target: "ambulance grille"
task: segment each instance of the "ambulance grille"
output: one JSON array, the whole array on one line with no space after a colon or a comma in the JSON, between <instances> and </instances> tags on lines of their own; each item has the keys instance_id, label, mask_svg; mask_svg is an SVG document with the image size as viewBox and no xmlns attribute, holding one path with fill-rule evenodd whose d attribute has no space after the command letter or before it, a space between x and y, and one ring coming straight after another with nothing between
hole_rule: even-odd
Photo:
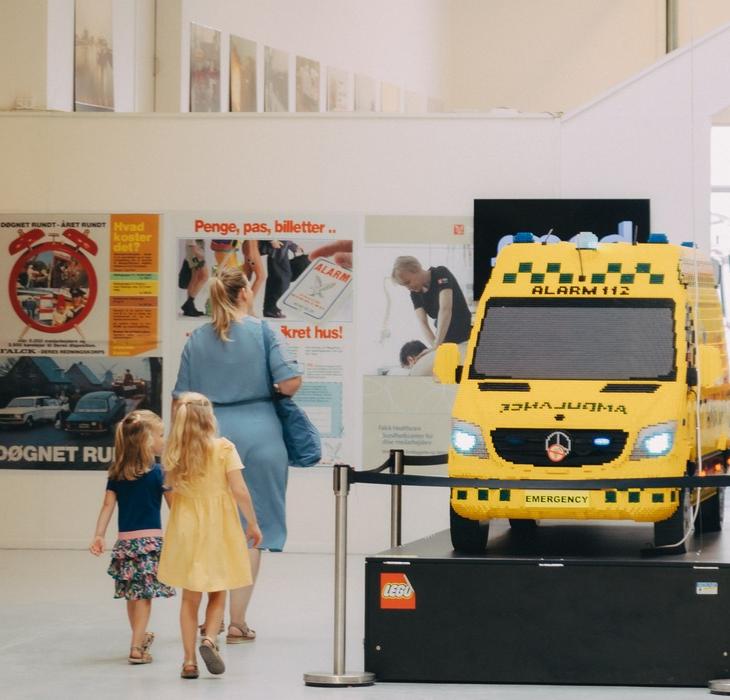
<instances>
[{"instance_id":1,"label":"ambulance grille","mask_svg":"<svg viewBox=\"0 0 730 700\"><path fill-rule=\"evenodd\" d=\"M546 444L549 436L556 432L556 428L530 429L515 429L499 428L491 431L491 437L494 449L499 456L506 461L517 464L525 464L543 467L578 467L605 464L619 457L624 449L628 433L620 430L596 430L592 429L560 430L570 441L570 451L564 459L558 462L551 461L547 455Z\"/></svg>"}]
</instances>

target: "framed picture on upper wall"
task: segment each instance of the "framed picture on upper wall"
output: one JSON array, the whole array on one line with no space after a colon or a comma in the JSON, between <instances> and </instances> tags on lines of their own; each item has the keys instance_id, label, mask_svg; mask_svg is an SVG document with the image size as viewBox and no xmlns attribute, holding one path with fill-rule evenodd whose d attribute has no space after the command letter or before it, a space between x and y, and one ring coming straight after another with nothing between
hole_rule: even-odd
<instances>
[{"instance_id":1,"label":"framed picture on upper wall","mask_svg":"<svg viewBox=\"0 0 730 700\"><path fill-rule=\"evenodd\" d=\"M635 241L642 242L647 240L650 229L650 199L476 199L474 203L474 298L479 299L488 280L499 250L513 241L513 236L519 232L529 232L542 242L551 243L569 240L582 231L589 231L597 235L601 242Z\"/></svg>"},{"instance_id":2,"label":"framed picture on upper wall","mask_svg":"<svg viewBox=\"0 0 730 700\"><path fill-rule=\"evenodd\" d=\"M355 74L355 111L362 112L376 112L376 85L374 79L365 75Z\"/></svg>"},{"instance_id":3,"label":"framed picture on upper wall","mask_svg":"<svg viewBox=\"0 0 730 700\"><path fill-rule=\"evenodd\" d=\"M230 112L257 112L257 43L231 34L230 41Z\"/></svg>"},{"instance_id":4,"label":"framed picture on upper wall","mask_svg":"<svg viewBox=\"0 0 730 700\"><path fill-rule=\"evenodd\" d=\"M327 107L328 111L348 111L352 110L351 103L350 75L347 71L330 67L328 69L327 96Z\"/></svg>"},{"instance_id":5,"label":"framed picture on upper wall","mask_svg":"<svg viewBox=\"0 0 730 700\"><path fill-rule=\"evenodd\" d=\"M112 46L112 0L76 0L75 5L74 85L74 111L114 111L113 51Z\"/></svg>"},{"instance_id":6,"label":"framed picture on upper wall","mask_svg":"<svg viewBox=\"0 0 730 700\"><path fill-rule=\"evenodd\" d=\"M289 112L289 53L266 46L264 50L264 112Z\"/></svg>"},{"instance_id":7,"label":"framed picture on upper wall","mask_svg":"<svg viewBox=\"0 0 730 700\"><path fill-rule=\"evenodd\" d=\"M381 82L381 112L396 113L401 112L401 92L400 87L386 82Z\"/></svg>"},{"instance_id":8,"label":"framed picture on upper wall","mask_svg":"<svg viewBox=\"0 0 730 700\"><path fill-rule=\"evenodd\" d=\"M296 112L320 112L320 63L317 61L298 56L296 58Z\"/></svg>"},{"instance_id":9,"label":"framed picture on upper wall","mask_svg":"<svg viewBox=\"0 0 730 700\"><path fill-rule=\"evenodd\" d=\"M190 112L221 112L220 73L220 31L192 23L190 39Z\"/></svg>"}]
</instances>

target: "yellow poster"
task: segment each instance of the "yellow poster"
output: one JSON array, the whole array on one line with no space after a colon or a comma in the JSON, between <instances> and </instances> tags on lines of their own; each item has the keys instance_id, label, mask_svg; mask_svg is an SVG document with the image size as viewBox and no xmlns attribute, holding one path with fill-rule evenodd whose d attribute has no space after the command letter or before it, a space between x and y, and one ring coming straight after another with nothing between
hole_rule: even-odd
<instances>
[{"instance_id":1,"label":"yellow poster","mask_svg":"<svg viewBox=\"0 0 730 700\"><path fill-rule=\"evenodd\" d=\"M134 356L154 349L158 346L159 238L159 216L146 214L112 214L110 221L110 281L109 352L110 356Z\"/></svg>"}]
</instances>

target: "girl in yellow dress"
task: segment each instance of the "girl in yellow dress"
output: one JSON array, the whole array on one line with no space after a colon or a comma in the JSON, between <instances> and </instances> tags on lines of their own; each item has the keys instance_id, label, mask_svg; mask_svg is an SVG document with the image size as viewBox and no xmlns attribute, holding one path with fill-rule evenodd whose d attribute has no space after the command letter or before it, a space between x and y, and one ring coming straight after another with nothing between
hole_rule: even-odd
<instances>
[{"instance_id":1,"label":"girl in yellow dress","mask_svg":"<svg viewBox=\"0 0 730 700\"><path fill-rule=\"evenodd\" d=\"M226 590L251 585L252 579L246 544L246 538L255 547L262 539L250 495L241 472L243 466L233 443L217 436L217 426L210 401L200 393L186 392L178 398L172 427L163 457L167 485L173 489L172 504L158 570L158 579L169 585L183 588L180 616L181 633L184 651L182 678L198 678L195 646L198 613L203 591L208 593L205 623L205 630L216 630L220 628L224 612ZM225 667L214 638L203 636L198 649L210 673L224 673ZM247 524L245 538L236 505L244 514Z\"/></svg>"}]
</instances>

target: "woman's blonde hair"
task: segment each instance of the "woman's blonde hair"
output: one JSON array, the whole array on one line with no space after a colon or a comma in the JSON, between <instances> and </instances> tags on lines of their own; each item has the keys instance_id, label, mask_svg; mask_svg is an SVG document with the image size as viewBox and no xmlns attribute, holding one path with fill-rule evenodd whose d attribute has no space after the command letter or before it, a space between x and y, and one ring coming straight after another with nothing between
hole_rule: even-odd
<instances>
[{"instance_id":1,"label":"woman's blonde hair","mask_svg":"<svg viewBox=\"0 0 730 700\"><path fill-rule=\"evenodd\" d=\"M212 311L212 322L216 333L220 339L226 341L230 340L228 333L231 324L239 311L238 300L241 289L249 289L250 284L248 279L240 268L224 267L211 279L210 290L210 295Z\"/></svg>"},{"instance_id":2,"label":"woman's blonde hair","mask_svg":"<svg viewBox=\"0 0 730 700\"><path fill-rule=\"evenodd\" d=\"M204 474L213 450L213 440L217 434L217 425L211 403L208 398L201 394L193 392L185 392L179 397L170 433L167 440L162 462L166 473L166 484L176 490L182 490L197 480Z\"/></svg>"},{"instance_id":3,"label":"woman's blonde hair","mask_svg":"<svg viewBox=\"0 0 730 700\"><path fill-rule=\"evenodd\" d=\"M148 410L136 410L131 412L121 421L117 425L115 433L115 454L113 462L108 471L109 478L115 480L135 480L147 472L154 461L155 456L152 447L153 438L152 430L162 427L162 420L158 415Z\"/></svg>"}]
</instances>

